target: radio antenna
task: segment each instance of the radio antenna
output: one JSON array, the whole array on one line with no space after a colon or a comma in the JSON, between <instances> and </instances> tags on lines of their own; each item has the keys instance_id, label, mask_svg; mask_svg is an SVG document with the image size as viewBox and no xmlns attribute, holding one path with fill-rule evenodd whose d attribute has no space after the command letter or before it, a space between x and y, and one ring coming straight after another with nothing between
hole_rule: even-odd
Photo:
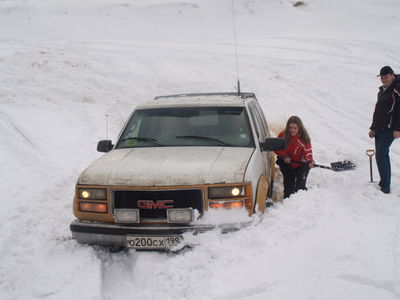
<instances>
[{"instance_id":1,"label":"radio antenna","mask_svg":"<svg viewBox=\"0 0 400 300\"><path fill-rule=\"evenodd\" d=\"M106 140L108 140L108 130L109 132L108 127L108 119L109 115L107 114L105 114L106 120Z\"/></svg>"},{"instance_id":2,"label":"radio antenna","mask_svg":"<svg viewBox=\"0 0 400 300\"><path fill-rule=\"evenodd\" d=\"M241 94L240 89L239 69L238 52L237 42L236 25L235 13L234 6L234 0L231 0L232 12L233 27L234 39L235 54L236 60L236 67L237 83L237 87L238 95L240 95Z\"/></svg>"}]
</instances>

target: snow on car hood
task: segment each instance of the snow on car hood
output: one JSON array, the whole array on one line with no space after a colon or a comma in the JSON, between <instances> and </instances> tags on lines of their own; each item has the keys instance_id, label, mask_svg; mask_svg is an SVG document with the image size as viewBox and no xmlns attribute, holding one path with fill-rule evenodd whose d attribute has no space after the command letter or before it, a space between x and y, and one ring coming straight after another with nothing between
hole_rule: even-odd
<instances>
[{"instance_id":1,"label":"snow on car hood","mask_svg":"<svg viewBox=\"0 0 400 300\"><path fill-rule=\"evenodd\" d=\"M142 148L116 149L102 156L87 168L80 177L79 184L112 185L156 186L201 184L231 182L239 182L243 181L245 170L254 148L221 147L147 147Z\"/></svg>"}]
</instances>

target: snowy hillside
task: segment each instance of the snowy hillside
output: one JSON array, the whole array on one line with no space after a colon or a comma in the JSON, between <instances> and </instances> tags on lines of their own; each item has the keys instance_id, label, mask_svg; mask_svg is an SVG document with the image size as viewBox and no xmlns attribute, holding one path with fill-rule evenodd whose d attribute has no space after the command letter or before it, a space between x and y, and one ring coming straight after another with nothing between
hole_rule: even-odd
<instances>
[{"instance_id":1,"label":"snowy hillside","mask_svg":"<svg viewBox=\"0 0 400 300\"><path fill-rule=\"evenodd\" d=\"M113 254L98 248L77 244L71 237L69 223L73 220L72 203L75 183L81 171L101 154L95 151L98 140L106 138L105 115L109 115L109 137L114 140L128 115L137 104L158 95L179 93L233 91L236 80L231 1L117 0L56 1L52 0L2 0L0 4L0 211L0 299L252 299L400 299L400 140L392 144L392 195L383 195L375 184L369 183L369 162L364 150L374 147L368 135L379 79L375 76L383 65L390 65L400 73L400 40L395 38L400 24L400 2L392 0L353 0L305 1L305 5L294 8L290 0L235 0L242 91L255 92L273 128L281 128L290 115L300 115L311 135L316 161L322 164L345 159L353 160L358 167L355 171L339 173L318 169L310 171L307 192L300 192L269 210L259 224L231 234L208 233L197 237L198 246L191 250L176 254L130 251ZM378 178L374 162L374 178Z\"/></svg>"}]
</instances>

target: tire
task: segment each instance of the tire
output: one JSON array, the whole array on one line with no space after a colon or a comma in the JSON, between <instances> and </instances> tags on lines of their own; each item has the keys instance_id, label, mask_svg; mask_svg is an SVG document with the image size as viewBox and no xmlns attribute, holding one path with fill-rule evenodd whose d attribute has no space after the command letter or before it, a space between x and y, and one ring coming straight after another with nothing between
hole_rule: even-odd
<instances>
[{"instance_id":1,"label":"tire","mask_svg":"<svg viewBox=\"0 0 400 300\"><path fill-rule=\"evenodd\" d=\"M267 197L268 199L272 199L273 193L273 189L274 181L272 177L271 180L269 187L268 186Z\"/></svg>"}]
</instances>

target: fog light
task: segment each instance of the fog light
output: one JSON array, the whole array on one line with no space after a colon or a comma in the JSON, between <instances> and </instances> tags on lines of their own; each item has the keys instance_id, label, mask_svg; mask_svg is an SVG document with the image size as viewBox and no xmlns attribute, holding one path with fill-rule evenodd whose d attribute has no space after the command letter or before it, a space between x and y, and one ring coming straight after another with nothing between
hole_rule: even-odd
<instances>
[{"instance_id":1,"label":"fog light","mask_svg":"<svg viewBox=\"0 0 400 300\"><path fill-rule=\"evenodd\" d=\"M169 223L189 223L193 221L193 215L194 217L193 211L194 210L190 208L188 209L167 209L167 218Z\"/></svg>"},{"instance_id":2,"label":"fog light","mask_svg":"<svg viewBox=\"0 0 400 300\"><path fill-rule=\"evenodd\" d=\"M210 208L218 209L219 208L223 208L224 206L225 205L221 202L210 202L209 205Z\"/></svg>"},{"instance_id":3,"label":"fog light","mask_svg":"<svg viewBox=\"0 0 400 300\"><path fill-rule=\"evenodd\" d=\"M115 218L116 222L121 223L138 223L140 219L139 216L139 210L137 209L116 209L114 210Z\"/></svg>"},{"instance_id":4,"label":"fog light","mask_svg":"<svg viewBox=\"0 0 400 300\"><path fill-rule=\"evenodd\" d=\"M225 208L242 208L243 206L243 201L231 201L229 202L225 202L224 205Z\"/></svg>"},{"instance_id":5,"label":"fog light","mask_svg":"<svg viewBox=\"0 0 400 300\"><path fill-rule=\"evenodd\" d=\"M85 212L106 213L107 213L107 204L99 203L94 203L80 202L79 205L79 210Z\"/></svg>"},{"instance_id":6,"label":"fog light","mask_svg":"<svg viewBox=\"0 0 400 300\"><path fill-rule=\"evenodd\" d=\"M234 208L241 208L244 206L242 200L237 200L239 201L217 201L219 202L214 201L209 203L209 207L212 208L216 209L221 208L229 208L227 209Z\"/></svg>"}]
</instances>

